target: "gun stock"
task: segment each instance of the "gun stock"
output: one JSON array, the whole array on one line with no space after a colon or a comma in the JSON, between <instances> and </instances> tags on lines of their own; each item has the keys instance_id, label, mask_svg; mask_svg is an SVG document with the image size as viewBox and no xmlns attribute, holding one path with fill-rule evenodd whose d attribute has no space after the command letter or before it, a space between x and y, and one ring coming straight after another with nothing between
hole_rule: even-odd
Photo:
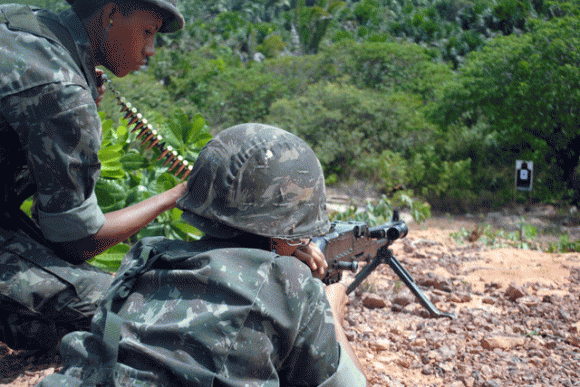
<instances>
[{"instance_id":1,"label":"gun stock","mask_svg":"<svg viewBox=\"0 0 580 387\"><path fill-rule=\"evenodd\" d=\"M395 240L406 237L409 227L400 219L395 211L392 221L379 226L369 227L367 223L358 221L340 222L333 222L329 233L323 236L314 238L313 241L325 255L328 265L328 272L322 280L326 285L341 281L342 271L347 270L357 273L354 280L347 288L347 295L353 291L382 263L388 264L404 283L411 290L418 300L430 313L434 317L442 317L455 318L455 315L439 311L424 294L407 271L393 254L389 247ZM358 262L366 262L365 266L358 273Z\"/></svg>"}]
</instances>

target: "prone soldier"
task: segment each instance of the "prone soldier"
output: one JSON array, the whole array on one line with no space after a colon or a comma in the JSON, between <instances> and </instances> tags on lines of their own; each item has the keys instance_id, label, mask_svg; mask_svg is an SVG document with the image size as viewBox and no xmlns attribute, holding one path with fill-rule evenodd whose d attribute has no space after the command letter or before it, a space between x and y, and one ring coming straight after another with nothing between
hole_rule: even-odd
<instances>
[{"instance_id":1,"label":"prone soldier","mask_svg":"<svg viewBox=\"0 0 580 387\"><path fill-rule=\"evenodd\" d=\"M341 328L347 302L346 287L341 283L324 286L300 260L299 252L311 246L309 241L328 232L330 224L327 212L324 176L319 162L311 148L301 139L279 128L260 124L242 124L222 131L209 142L200 153L188 181L187 191L178 202L184 220L206 233L199 241L172 240L160 237L142 239L127 253L104 302L94 318L91 332L73 332L63 338L61 349L64 365L60 373L48 376L37 387L110 385L163 387L177 385L206 386L291 386L364 387L366 383L363 369Z\"/></svg>"}]
</instances>

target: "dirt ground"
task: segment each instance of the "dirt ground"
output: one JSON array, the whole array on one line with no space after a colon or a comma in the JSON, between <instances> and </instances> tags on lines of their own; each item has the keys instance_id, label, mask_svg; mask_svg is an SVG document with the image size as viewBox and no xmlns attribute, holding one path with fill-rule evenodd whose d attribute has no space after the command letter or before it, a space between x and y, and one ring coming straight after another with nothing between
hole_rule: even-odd
<instances>
[{"instance_id":1,"label":"dirt ground","mask_svg":"<svg viewBox=\"0 0 580 387\"><path fill-rule=\"evenodd\" d=\"M428 298L440 311L455 314L455 318L432 318L387 265L380 266L350 297L349 311L345 323L347 334L366 369L369 387L412 386L483 387L516 386L580 386L580 261L579 253L544 253L540 251L491 246L480 238L472 242L451 236L477 234L479 221L464 217L438 216L418 225L411 222L408 236L393 245L394 254L413 277ZM0 344L0 386L22 387L34 386L43 376L59 370L60 360L57 354L35 357L25 353L14 352ZM353 278L350 273L342 280L347 283Z\"/></svg>"}]
</instances>

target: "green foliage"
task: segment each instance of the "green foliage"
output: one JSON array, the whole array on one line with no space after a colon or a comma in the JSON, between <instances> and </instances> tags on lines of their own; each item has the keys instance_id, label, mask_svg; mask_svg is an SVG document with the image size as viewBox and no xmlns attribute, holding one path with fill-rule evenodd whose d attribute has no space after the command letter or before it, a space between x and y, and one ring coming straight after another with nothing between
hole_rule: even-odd
<instances>
[{"instance_id":1,"label":"green foliage","mask_svg":"<svg viewBox=\"0 0 580 387\"><path fill-rule=\"evenodd\" d=\"M106 71L107 75L113 82L115 89L119 92L135 107L145 116L155 120L160 114L171 115L176 106L170 90L164 85L163 81L155 77L151 71L141 71L135 72L128 76L123 78L116 78L110 72ZM105 118L114 122L118 122L123 118L124 114L120 112L120 108L114 94L106 91L99 110L105 114ZM190 106L184 105L176 105L191 115L196 113Z\"/></svg>"},{"instance_id":2,"label":"green foliage","mask_svg":"<svg viewBox=\"0 0 580 387\"><path fill-rule=\"evenodd\" d=\"M272 106L267 120L284 128L305 139L313 148L320 160L327 174L334 173L344 177L353 173L358 162L367 155L372 157L387 148L400 152L404 152L422 144L426 141L425 133L429 131L430 124L415 109L420 109L421 101L413 95L401 93L386 95L374 91L360 90L353 86L322 83L310 86L305 94L298 98L277 100Z\"/></svg>"},{"instance_id":3,"label":"green foliage","mask_svg":"<svg viewBox=\"0 0 580 387\"><path fill-rule=\"evenodd\" d=\"M278 56L280 52L281 52L287 47L282 38L280 34L274 34L270 35L263 40L262 44L256 48L261 52L268 58L274 58Z\"/></svg>"},{"instance_id":4,"label":"green foliage","mask_svg":"<svg viewBox=\"0 0 580 387\"><path fill-rule=\"evenodd\" d=\"M0 0L0 5L4 4L15 3L34 6L41 8L46 9L57 12L69 7L68 3L64 0L4 0Z\"/></svg>"},{"instance_id":5,"label":"green foliage","mask_svg":"<svg viewBox=\"0 0 580 387\"><path fill-rule=\"evenodd\" d=\"M190 114L188 110L191 104L199 109L204 107L207 103L207 99L213 95L212 82L227 69L236 69L240 61L226 48L213 49L204 49L183 54L167 49L159 50L158 54L152 58L150 65L151 71L155 78L160 81L170 96L169 98L178 101L180 107Z\"/></svg>"},{"instance_id":6,"label":"green foliage","mask_svg":"<svg viewBox=\"0 0 580 387\"><path fill-rule=\"evenodd\" d=\"M195 122L197 113L205 118L204 131L215 132L240 122L265 121L297 133L312 144L323 163L329 184L355 176L365 178L388 194L404 190L427 199L433 206L452 212L472 210L479 205L489 209L508 203L513 196L513 166L516 158L535 161L533 200L558 203L580 200L580 182L575 171L579 163L580 138L577 134L579 75L578 57L580 0L388 0L334 1L330 0L262 1L199 0L179 3L187 21L185 29L177 34L158 34L158 51L147 69L115 81L116 87L149 119L154 121L174 147L194 157L196 149L186 150L176 107ZM134 197L142 195L138 189L142 175L155 182L156 176L138 150L122 141L132 141L132 134L116 133L117 126L110 128L119 139L105 140L100 156L103 162L103 179L112 183L101 196L107 208L118 208L126 180ZM61 11L67 6L64 0L22 0L26 3ZM106 118L116 123L122 118L113 99L103 101ZM252 59L257 52L267 57L259 63Z\"/></svg>"},{"instance_id":7,"label":"green foliage","mask_svg":"<svg viewBox=\"0 0 580 387\"><path fill-rule=\"evenodd\" d=\"M205 107L202 111L203 115L216 127L224 129L230 126L241 123L263 121L268 114L272 103L276 100L286 95L287 86L284 79L280 79L271 73L262 72L257 65L255 69L231 69L212 80L213 87L221 89L221 93L216 93L209 96Z\"/></svg>"},{"instance_id":8,"label":"green foliage","mask_svg":"<svg viewBox=\"0 0 580 387\"><path fill-rule=\"evenodd\" d=\"M580 240L576 240L574 241L570 240L569 234L562 234L559 238L558 242L552 242L548 244L547 251L551 253L580 252Z\"/></svg>"},{"instance_id":9,"label":"green foliage","mask_svg":"<svg viewBox=\"0 0 580 387\"><path fill-rule=\"evenodd\" d=\"M315 1L313 6L306 6L306 0L297 0L296 4L294 22L300 41L303 52L307 54L314 54L316 53L333 17L333 13L335 13L345 6L345 3L341 1L321 0Z\"/></svg>"},{"instance_id":10,"label":"green foliage","mask_svg":"<svg viewBox=\"0 0 580 387\"><path fill-rule=\"evenodd\" d=\"M144 152L135 146L135 134L130 134L125 122L114 128L113 121L105 119L105 114L101 113L103 132L103 140L99 156L102 163L102 173L94 189L100 206L105 213L121 209L137 203L172 188L179 183L178 179L167 171L168 167L155 162L157 151ZM175 239L192 240L201 237L201 232L179 219L181 211L174 209L161 215L127 242L113 247L91 260L93 264L106 270L116 270L123 255L134 241L148 236L163 236ZM207 132L207 128L202 117L197 114L192 120L182 111L178 111L172 116L167 118L162 122L160 131L167 142L190 162L194 162L200 149L212 137Z\"/></svg>"},{"instance_id":11,"label":"green foliage","mask_svg":"<svg viewBox=\"0 0 580 387\"><path fill-rule=\"evenodd\" d=\"M537 228L529 224L522 220L519 225L519 230L515 231L507 231L499 229L495 229L488 224L481 224L476 226L473 230L469 231L462 227L459 231L449 234L453 239L459 243L470 242L478 242L493 248L499 248L510 247L527 250L540 250L540 246L532 240L537 236Z\"/></svg>"},{"instance_id":12,"label":"green foliage","mask_svg":"<svg viewBox=\"0 0 580 387\"><path fill-rule=\"evenodd\" d=\"M164 138L169 145L187 160L194 162L199 152L212 137L207 131L207 126L203 117L201 114L196 114L191 120L183 110L177 110L172 117L166 119L161 127L167 129L162 131Z\"/></svg>"},{"instance_id":13,"label":"green foliage","mask_svg":"<svg viewBox=\"0 0 580 387\"><path fill-rule=\"evenodd\" d=\"M102 270L110 272L116 272L122 262L123 258L130 248L127 244L119 244L112 247L105 252L91 259L89 263L96 267L100 268Z\"/></svg>"},{"instance_id":14,"label":"green foliage","mask_svg":"<svg viewBox=\"0 0 580 387\"><path fill-rule=\"evenodd\" d=\"M283 80L287 91L288 96L299 96L305 92L310 85L323 81L333 81L339 76L338 72L329 55L321 53L316 55L304 56L286 56L266 61L262 65L261 71L271 74L274 78ZM252 70L256 67L252 65Z\"/></svg>"},{"instance_id":15,"label":"green foliage","mask_svg":"<svg viewBox=\"0 0 580 387\"><path fill-rule=\"evenodd\" d=\"M531 32L520 37L512 36L500 38L492 41L480 52L472 54L462 69L459 84L450 85L446 99L441 108L444 126L460 121L470 126L482 121L487 122L486 133L498 140L491 158L493 164L514 165L516 159L534 160L537 180L546 191L539 192L539 197L545 200L550 197L579 199L575 174L580 156L580 136L577 131L577 119L580 103L580 55L577 49L580 42L580 19L565 18L546 22L535 22Z\"/></svg>"},{"instance_id":16,"label":"green foliage","mask_svg":"<svg viewBox=\"0 0 580 387\"><path fill-rule=\"evenodd\" d=\"M388 92L395 91L407 92L419 94L427 101L436 97L439 86L454 78L451 69L446 64L438 64L433 62L433 52L418 45L409 43L367 42L358 44L351 41L342 41L334 46L325 48L323 52L326 56L326 61L333 64L337 73L348 75L351 83L362 89L367 88Z\"/></svg>"},{"instance_id":17,"label":"green foliage","mask_svg":"<svg viewBox=\"0 0 580 387\"><path fill-rule=\"evenodd\" d=\"M355 205L350 206L347 211L329 214L332 221L347 221L352 220L368 222L371 225L379 225L391 221L395 209L408 209L416 222L419 223L431 217L431 212L429 204L412 198L404 194L400 194L390 199L384 195L375 202L368 201L364 208L360 209Z\"/></svg>"}]
</instances>

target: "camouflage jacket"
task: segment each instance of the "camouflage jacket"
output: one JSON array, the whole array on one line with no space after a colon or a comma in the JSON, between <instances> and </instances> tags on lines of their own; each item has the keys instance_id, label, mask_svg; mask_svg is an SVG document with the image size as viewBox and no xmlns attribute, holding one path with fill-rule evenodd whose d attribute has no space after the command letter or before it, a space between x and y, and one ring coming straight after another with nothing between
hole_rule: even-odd
<instances>
[{"instance_id":1,"label":"camouflage jacket","mask_svg":"<svg viewBox=\"0 0 580 387\"><path fill-rule=\"evenodd\" d=\"M71 9L58 14L18 5L0 5L0 120L0 161L2 166L0 177L2 212L11 211L20 206L21 201L35 194L35 219L46 238L55 242L71 241L96 233L104 223L104 217L97 203L94 188L100 172L98 153L101 142L101 125L95 102L97 91L95 75L95 64L89 39L80 20ZM57 35L47 31L46 24Z\"/></svg>"},{"instance_id":2,"label":"camouflage jacket","mask_svg":"<svg viewBox=\"0 0 580 387\"><path fill-rule=\"evenodd\" d=\"M229 246L227 241L208 240L190 243L150 237L139 242L127 254L115 278L104 307L94 318L92 332L74 332L64 338L61 347L64 365L59 375L52 375L39 385L43 387L62 386L181 386L266 387L293 386L360 387L365 385L364 378L336 340L332 313L321 282L313 278L307 266L293 257L283 257L264 250ZM111 315L120 320L117 331L108 322ZM120 341L113 339L121 335Z\"/></svg>"}]
</instances>

